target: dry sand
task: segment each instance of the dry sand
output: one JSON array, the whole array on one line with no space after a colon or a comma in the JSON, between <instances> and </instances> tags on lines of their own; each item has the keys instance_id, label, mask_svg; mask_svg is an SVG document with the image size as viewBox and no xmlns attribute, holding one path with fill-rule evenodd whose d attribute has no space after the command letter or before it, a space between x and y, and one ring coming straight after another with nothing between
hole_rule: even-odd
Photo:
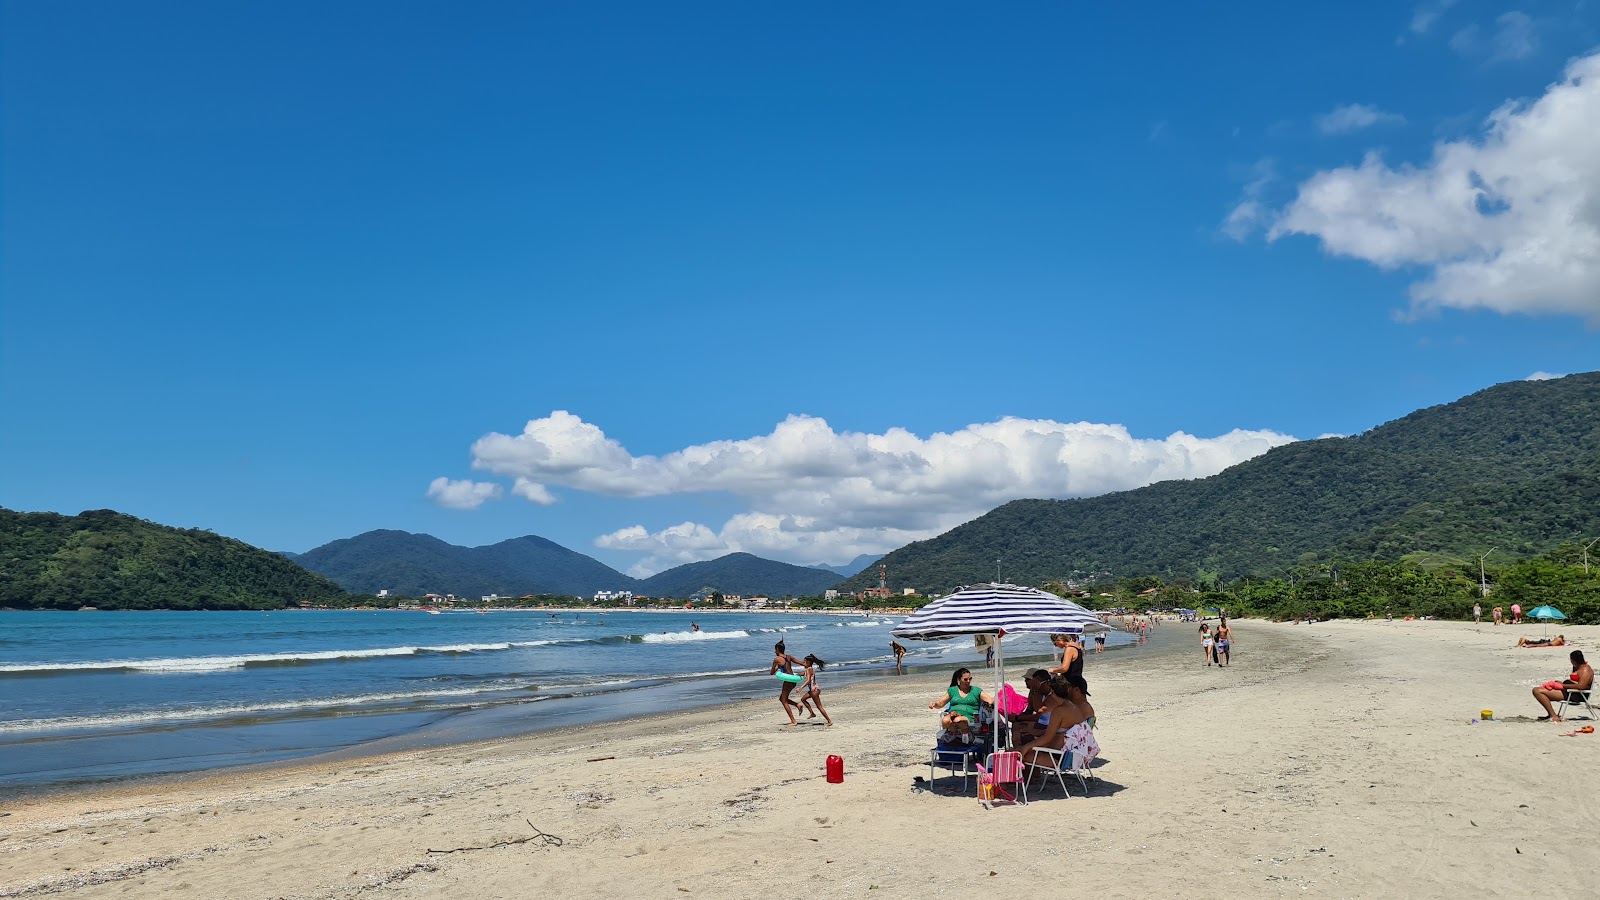
<instances>
[{"instance_id":1,"label":"dry sand","mask_svg":"<svg viewBox=\"0 0 1600 900\"><path fill-rule=\"evenodd\" d=\"M985 810L974 798L920 790L935 715L925 707L948 680L943 674L895 678L825 694L838 726L787 728L775 701L466 746L8 803L0 820L0 898L61 893L85 897L643 897L872 896L1317 897L1580 896L1600 882L1596 790L1600 785L1600 735L1560 737L1563 726L1536 722L1529 686L1565 674L1567 650L1510 650L1517 635L1539 635L1540 626L1357 622L1294 626L1242 622L1232 669L1204 669L1192 625L1164 624L1154 646L1090 658L1088 669L1105 757L1088 797L1052 790L1026 807ZM1564 627L1576 646L1600 657L1600 627ZM825 783L823 761L834 752L846 759L845 783ZM1507 722L1468 724L1483 707Z\"/></svg>"}]
</instances>

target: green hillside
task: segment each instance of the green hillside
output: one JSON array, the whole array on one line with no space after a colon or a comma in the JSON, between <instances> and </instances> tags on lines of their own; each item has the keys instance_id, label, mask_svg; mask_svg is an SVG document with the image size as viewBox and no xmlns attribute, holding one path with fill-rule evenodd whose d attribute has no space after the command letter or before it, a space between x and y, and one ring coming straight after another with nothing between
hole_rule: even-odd
<instances>
[{"instance_id":1,"label":"green hillside","mask_svg":"<svg viewBox=\"0 0 1600 900\"><path fill-rule=\"evenodd\" d=\"M1600 535L1600 372L1552 380L1501 384L1446 405L1426 408L1357 436L1308 441L1280 447L1209 478L1158 483L1137 490L1078 500L1023 500L1012 502L932 540L911 544L886 556L891 585L935 592L992 577L999 558L1005 579L1033 585L1108 572L1115 576L1152 575L1204 583L1283 574L1306 564L1358 559L1395 560L1421 552L1468 560L1495 547L1506 557L1530 557L1584 534ZM845 589L869 588L877 578L871 571L847 580Z\"/></svg>"},{"instance_id":2,"label":"green hillside","mask_svg":"<svg viewBox=\"0 0 1600 900\"><path fill-rule=\"evenodd\" d=\"M833 572L768 560L745 553L732 553L714 560L685 564L644 579L636 590L646 596L659 597L687 597L706 586L726 594L764 594L775 597L792 596L817 596L840 581L839 576Z\"/></svg>"},{"instance_id":3,"label":"green hillside","mask_svg":"<svg viewBox=\"0 0 1600 900\"><path fill-rule=\"evenodd\" d=\"M167 527L109 510L87 511L73 517L50 513L21 513L0 508L0 607L27 609L75 609L86 605L102 609L247 609L280 608L305 600L321 603L347 603L356 599L329 580L309 572L281 556L208 531Z\"/></svg>"},{"instance_id":4,"label":"green hillside","mask_svg":"<svg viewBox=\"0 0 1600 900\"><path fill-rule=\"evenodd\" d=\"M421 596L427 593L451 593L461 596L551 594L589 596L598 590L635 590L637 581L589 557L537 536L525 536L482 547L470 548L453 545L432 536L391 530L377 530L326 544L298 556L295 561L306 569L323 575L349 589L369 593L387 589L403 596Z\"/></svg>"}]
</instances>

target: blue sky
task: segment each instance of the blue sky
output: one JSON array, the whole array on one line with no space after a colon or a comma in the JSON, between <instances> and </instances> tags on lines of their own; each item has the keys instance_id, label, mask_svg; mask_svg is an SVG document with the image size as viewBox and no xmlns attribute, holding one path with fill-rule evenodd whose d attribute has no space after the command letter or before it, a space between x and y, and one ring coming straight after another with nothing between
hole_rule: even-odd
<instances>
[{"instance_id":1,"label":"blue sky","mask_svg":"<svg viewBox=\"0 0 1600 900\"><path fill-rule=\"evenodd\" d=\"M0 175L0 506L66 512L105 507L295 552L377 527L421 531L467 546L536 533L637 574L738 549L799 563L843 561L936 533L1017 496L1080 496L1213 472L1287 440L1356 432L1506 380L1596 369L1600 312L1600 12L1586 3L1432 4L1039 5L998 11L961 4L786 5L768 4L5 4Z\"/></svg>"}]
</instances>

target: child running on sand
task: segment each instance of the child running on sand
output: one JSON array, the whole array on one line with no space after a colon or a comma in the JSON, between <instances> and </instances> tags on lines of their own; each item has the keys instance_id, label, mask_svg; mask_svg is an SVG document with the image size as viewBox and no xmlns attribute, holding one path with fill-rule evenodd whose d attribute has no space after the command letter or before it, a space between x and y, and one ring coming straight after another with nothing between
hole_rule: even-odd
<instances>
[{"instance_id":1,"label":"child running on sand","mask_svg":"<svg viewBox=\"0 0 1600 900\"><path fill-rule=\"evenodd\" d=\"M826 666L825 662L813 654L808 654L803 661L804 667L805 681L800 684L798 689L803 702L815 703L817 711L821 712L827 726L833 725L831 718L823 706L820 688L817 681L817 672Z\"/></svg>"}]
</instances>

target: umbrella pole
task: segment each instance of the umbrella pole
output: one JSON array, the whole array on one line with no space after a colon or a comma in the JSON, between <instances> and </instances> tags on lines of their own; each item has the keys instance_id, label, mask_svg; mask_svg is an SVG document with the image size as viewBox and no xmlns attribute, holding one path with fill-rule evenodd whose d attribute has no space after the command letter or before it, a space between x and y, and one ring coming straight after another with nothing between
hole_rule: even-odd
<instances>
[{"instance_id":1,"label":"umbrella pole","mask_svg":"<svg viewBox=\"0 0 1600 900\"><path fill-rule=\"evenodd\" d=\"M995 637L996 684L994 691L996 727L992 736L992 753L1000 752L1000 735L1006 726L1007 719L1000 696L1001 688L1004 684L1004 666L1001 637L998 633Z\"/></svg>"}]
</instances>

